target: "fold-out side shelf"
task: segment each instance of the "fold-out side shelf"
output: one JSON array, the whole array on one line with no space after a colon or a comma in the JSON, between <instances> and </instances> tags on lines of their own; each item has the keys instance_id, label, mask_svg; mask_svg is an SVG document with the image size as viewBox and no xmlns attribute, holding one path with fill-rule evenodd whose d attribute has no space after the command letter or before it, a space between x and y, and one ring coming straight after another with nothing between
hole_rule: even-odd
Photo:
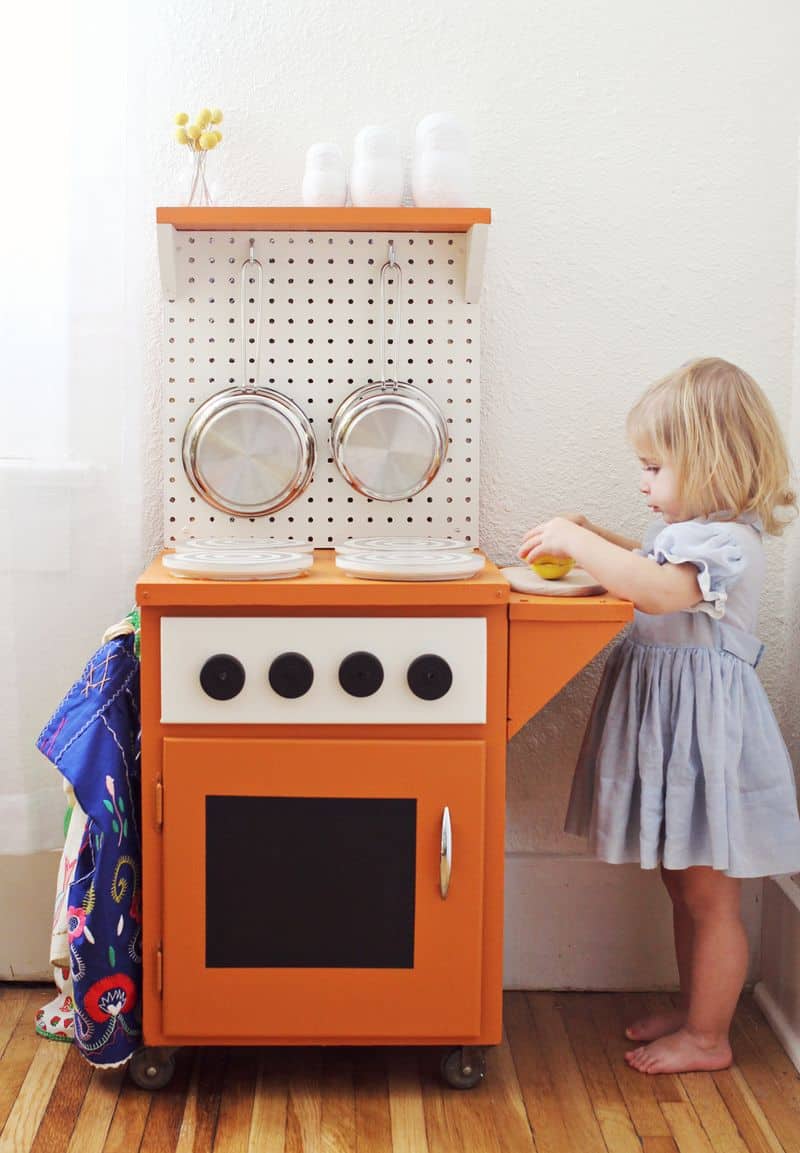
<instances>
[{"instance_id":1,"label":"fold-out side shelf","mask_svg":"<svg viewBox=\"0 0 800 1153\"><path fill-rule=\"evenodd\" d=\"M632 603L608 596L577 598L565 598L526 596L511 592L509 606L508 735L509 739L605 647L633 616Z\"/></svg>"}]
</instances>

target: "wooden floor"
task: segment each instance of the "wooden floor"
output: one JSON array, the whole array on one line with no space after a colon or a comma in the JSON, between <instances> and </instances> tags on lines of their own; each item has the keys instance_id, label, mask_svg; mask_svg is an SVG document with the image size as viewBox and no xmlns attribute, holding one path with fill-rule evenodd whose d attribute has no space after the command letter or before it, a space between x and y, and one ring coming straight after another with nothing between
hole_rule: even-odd
<instances>
[{"instance_id":1,"label":"wooden floor","mask_svg":"<svg viewBox=\"0 0 800 1153\"><path fill-rule=\"evenodd\" d=\"M461 1092L443 1087L438 1074L439 1051L420 1049L184 1049L178 1054L175 1078L166 1089L152 1093L135 1088L123 1071L93 1071L71 1046L37 1038L31 1019L53 990L0 984L0 1153L202 1153L506 1153L800 1153L800 1080L750 995L743 996L733 1028L734 1067L721 1073L648 1077L630 1070L621 1055L628 1046L621 1029L628 1017L670 1003L664 995L508 993L505 1002L506 1038L501 1046L488 1052L488 1078L477 1090Z\"/></svg>"}]
</instances>

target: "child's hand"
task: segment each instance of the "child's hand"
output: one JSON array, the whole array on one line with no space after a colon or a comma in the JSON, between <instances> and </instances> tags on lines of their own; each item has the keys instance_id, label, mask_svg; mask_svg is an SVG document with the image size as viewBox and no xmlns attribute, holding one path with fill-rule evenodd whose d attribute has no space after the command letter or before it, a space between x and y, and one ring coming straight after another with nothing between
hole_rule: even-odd
<instances>
[{"instance_id":1,"label":"child's hand","mask_svg":"<svg viewBox=\"0 0 800 1153\"><path fill-rule=\"evenodd\" d=\"M534 527L525 535L518 551L518 557L531 563L541 554L574 557L575 553L576 530L582 527L577 520L567 516L560 516Z\"/></svg>"}]
</instances>

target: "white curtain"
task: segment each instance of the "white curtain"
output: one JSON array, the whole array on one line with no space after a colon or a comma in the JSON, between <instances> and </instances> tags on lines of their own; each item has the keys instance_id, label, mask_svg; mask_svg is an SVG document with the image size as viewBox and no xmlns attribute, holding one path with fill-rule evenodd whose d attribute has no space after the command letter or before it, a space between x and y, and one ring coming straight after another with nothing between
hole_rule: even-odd
<instances>
[{"instance_id":1,"label":"white curtain","mask_svg":"<svg viewBox=\"0 0 800 1153\"><path fill-rule=\"evenodd\" d=\"M141 527L139 447L141 388L132 378L127 353L141 301L126 278L127 135L135 117L127 102L129 6L84 0L66 5L24 5L15 11L14 34L4 37L0 55L0 89L7 115L3 127L4 177L0 191L3 226L2 324L3 412L0 422L0 853L24 854L61 847L64 801L60 775L35 748L36 736L99 643L104 629L130 608L140 551Z\"/></svg>"}]
</instances>

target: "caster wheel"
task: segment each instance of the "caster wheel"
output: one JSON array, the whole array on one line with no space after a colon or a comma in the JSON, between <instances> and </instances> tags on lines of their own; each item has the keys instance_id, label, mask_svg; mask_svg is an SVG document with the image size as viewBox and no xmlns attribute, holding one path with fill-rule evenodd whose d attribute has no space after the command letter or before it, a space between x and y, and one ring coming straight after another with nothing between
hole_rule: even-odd
<instances>
[{"instance_id":1,"label":"caster wheel","mask_svg":"<svg viewBox=\"0 0 800 1153\"><path fill-rule=\"evenodd\" d=\"M484 1055L480 1052L474 1049L467 1052L462 1048L456 1048L451 1050L442 1057L441 1064L441 1074L446 1084L453 1088L464 1090L473 1088L484 1079L486 1072L486 1065Z\"/></svg>"},{"instance_id":2,"label":"caster wheel","mask_svg":"<svg viewBox=\"0 0 800 1153\"><path fill-rule=\"evenodd\" d=\"M131 1058L128 1067L130 1078L139 1087L149 1090L156 1090L165 1087L172 1078L175 1070L175 1063L174 1056L168 1051L157 1048L143 1047L135 1052Z\"/></svg>"}]
</instances>

